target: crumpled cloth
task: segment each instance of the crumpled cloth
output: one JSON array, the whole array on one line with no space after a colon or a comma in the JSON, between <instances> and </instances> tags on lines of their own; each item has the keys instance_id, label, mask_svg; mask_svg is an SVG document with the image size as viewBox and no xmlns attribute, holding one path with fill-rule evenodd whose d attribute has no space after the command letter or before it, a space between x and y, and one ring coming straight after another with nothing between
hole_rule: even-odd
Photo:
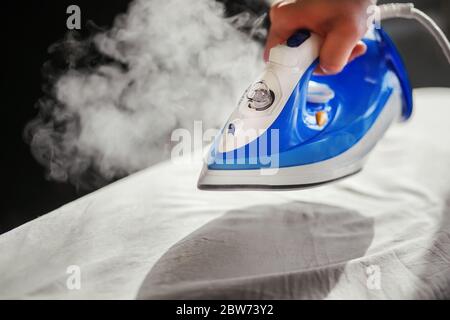
<instances>
[{"instance_id":1,"label":"crumpled cloth","mask_svg":"<svg viewBox=\"0 0 450 320\"><path fill-rule=\"evenodd\" d=\"M419 299L450 298L450 124L450 89L431 88L415 90L415 113L410 122L393 125L374 150L362 172L345 180L312 189L289 191L218 192L197 190L196 184L201 164L165 162L137 173L73 202L0 236L0 298L45 299L278 299ZM79 268L79 288L70 287L71 265Z\"/></svg>"}]
</instances>

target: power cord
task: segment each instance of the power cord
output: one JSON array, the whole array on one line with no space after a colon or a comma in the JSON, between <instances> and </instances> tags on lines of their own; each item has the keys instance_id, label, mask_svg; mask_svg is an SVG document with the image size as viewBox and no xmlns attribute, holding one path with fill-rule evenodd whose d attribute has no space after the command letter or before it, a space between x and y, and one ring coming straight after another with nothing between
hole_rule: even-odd
<instances>
[{"instance_id":1,"label":"power cord","mask_svg":"<svg viewBox=\"0 0 450 320\"><path fill-rule=\"evenodd\" d=\"M385 20L389 19L398 18L414 19L423 25L433 36L436 40L440 46L450 65L450 43L446 36L439 26L427 15L423 12L415 8L413 3L392 3L378 6L380 10L380 16L381 20Z\"/></svg>"}]
</instances>

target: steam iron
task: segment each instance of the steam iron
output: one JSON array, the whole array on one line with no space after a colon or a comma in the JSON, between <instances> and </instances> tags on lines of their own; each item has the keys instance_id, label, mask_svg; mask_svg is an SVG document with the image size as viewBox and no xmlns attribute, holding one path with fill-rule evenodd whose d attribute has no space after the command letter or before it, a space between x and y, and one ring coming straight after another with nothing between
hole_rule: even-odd
<instances>
[{"instance_id":1,"label":"steam iron","mask_svg":"<svg viewBox=\"0 0 450 320\"><path fill-rule=\"evenodd\" d=\"M284 44L273 48L264 72L244 93L235 110L214 142L208 154L198 182L198 189L290 189L314 186L347 177L361 170L368 155L394 121L408 119L412 112L412 90L401 58L389 36L381 29L372 29L363 40L369 48L365 54L349 64L340 74L331 76L320 76L312 74L317 65L322 39L317 35L305 30L298 31Z\"/></svg>"}]
</instances>

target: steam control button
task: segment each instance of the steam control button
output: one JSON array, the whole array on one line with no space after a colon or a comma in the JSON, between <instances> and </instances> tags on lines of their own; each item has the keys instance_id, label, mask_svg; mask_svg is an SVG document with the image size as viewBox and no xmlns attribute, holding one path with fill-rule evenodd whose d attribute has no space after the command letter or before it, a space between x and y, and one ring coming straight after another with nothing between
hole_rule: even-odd
<instances>
[{"instance_id":1,"label":"steam control button","mask_svg":"<svg viewBox=\"0 0 450 320\"><path fill-rule=\"evenodd\" d=\"M298 47L308 39L310 38L311 34L308 30L299 30L293 34L287 41L286 43L288 47L295 48L293 47Z\"/></svg>"}]
</instances>

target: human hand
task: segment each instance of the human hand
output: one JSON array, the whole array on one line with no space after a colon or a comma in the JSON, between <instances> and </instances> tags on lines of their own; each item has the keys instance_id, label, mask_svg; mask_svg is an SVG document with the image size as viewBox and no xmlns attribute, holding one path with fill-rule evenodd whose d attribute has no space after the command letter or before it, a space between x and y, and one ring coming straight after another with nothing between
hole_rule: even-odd
<instances>
[{"instance_id":1,"label":"human hand","mask_svg":"<svg viewBox=\"0 0 450 320\"><path fill-rule=\"evenodd\" d=\"M368 48L361 40L367 30L367 18L368 20L367 8L376 2L372 0L284 0L273 3L270 13L271 24L263 58L267 61L269 56L269 52L271 48L286 41L294 32L300 29L307 29L323 37L324 41L320 53L320 68L317 72L325 74L335 74L340 72L348 62L365 53Z\"/></svg>"}]
</instances>

